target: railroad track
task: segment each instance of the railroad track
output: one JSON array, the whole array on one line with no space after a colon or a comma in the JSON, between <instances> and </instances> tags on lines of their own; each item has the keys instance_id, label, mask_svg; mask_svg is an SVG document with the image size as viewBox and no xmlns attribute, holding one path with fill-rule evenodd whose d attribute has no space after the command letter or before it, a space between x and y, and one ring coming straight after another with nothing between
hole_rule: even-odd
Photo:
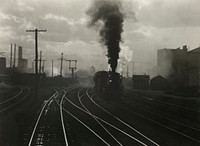
<instances>
[{"instance_id":1,"label":"railroad track","mask_svg":"<svg viewBox=\"0 0 200 146\"><path fill-rule=\"evenodd\" d=\"M1 102L0 103L0 113L6 112L7 111L19 104L28 98L30 94L30 88L21 88L20 92L13 96Z\"/></svg>"},{"instance_id":2,"label":"railroad track","mask_svg":"<svg viewBox=\"0 0 200 146\"><path fill-rule=\"evenodd\" d=\"M167 130L171 132L170 133L178 135L182 137L181 139L186 140L187 144L194 143L199 146L200 142L200 128L194 125L189 124L183 121L182 119L182 121L171 118L170 119L169 112L170 111L171 112L170 114L173 114L173 111L166 106L170 106L174 107L175 106L168 103L166 103L159 101L154 102L156 103L157 103L162 107L165 103L165 107L168 112L161 113L163 112L160 111L155 109L157 109L154 104L151 104L151 100L153 102L155 101L146 98L149 98L147 97L143 98L149 102L144 102L142 99L141 102L140 102L134 98L134 96L133 95L132 100L125 98L123 98L123 101L119 103L120 102L112 102L111 104L117 107L118 109L123 110L132 115L136 117L139 117L154 124ZM187 110L187 112L195 112L190 110L184 109L184 111ZM174 112L178 119L178 116L181 116L176 114L176 112L175 110ZM183 110L183 108L181 106L179 110ZM180 107L176 106L176 110ZM165 113L166 115L163 114ZM186 121L188 120L187 118Z\"/></svg>"},{"instance_id":3,"label":"railroad track","mask_svg":"<svg viewBox=\"0 0 200 146\"><path fill-rule=\"evenodd\" d=\"M146 110L145 105L140 104L141 107L136 106L134 102L129 101L125 99L119 103L118 101L112 101L108 103L114 106L120 113L124 112L124 116L115 111L111 108L103 103L95 99L95 95L87 89L78 87L74 87L63 90L57 90L44 104L41 110L36 123L33 129L30 140L28 146L34 145L39 146L45 145L62 146L89 145L105 145L109 146L112 145L127 146L138 145L147 146L151 145L158 146L164 143L159 144L160 140L156 136L151 136L145 133L141 128L134 125L131 121L127 121L126 117L130 115L134 117L134 119L128 118L134 121L136 116L142 123L144 121L149 124L153 124L157 127L161 127L170 134L174 135L178 135L186 141L188 145L192 140L192 144L199 144L198 135L200 135L200 130L196 128L165 117L156 113L151 112L148 108ZM181 128L179 129L175 129L178 127ZM194 135L190 135L191 132ZM184 129L185 131L179 130Z\"/></svg>"},{"instance_id":4,"label":"railroad track","mask_svg":"<svg viewBox=\"0 0 200 146\"><path fill-rule=\"evenodd\" d=\"M171 107L177 110L181 110L185 112L196 113L198 113L199 115L200 111L200 110L196 109L194 109L187 107L172 103L166 101L162 101L153 97L156 95L144 95L136 94L134 91L130 90L131 91L130 95L138 96L142 98L146 99L150 101L155 102L159 104L166 105ZM167 98L176 98L174 97L169 97L166 95L162 96L164 95L157 95L155 96L160 96L164 98L162 99ZM182 97L177 97L177 99L181 100L185 100L186 100L186 97L185 99L183 96L183 99L180 98ZM193 100L198 98L187 98L188 101L189 100Z\"/></svg>"},{"instance_id":5,"label":"railroad track","mask_svg":"<svg viewBox=\"0 0 200 146\"><path fill-rule=\"evenodd\" d=\"M9 89L5 89L0 87L0 102L2 102L10 98L11 98L21 92L22 88L21 87L13 86L11 89L7 88Z\"/></svg>"},{"instance_id":6,"label":"railroad track","mask_svg":"<svg viewBox=\"0 0 200 146\"><path fill-rule=\"evenodd\" d=\"M63 119L62 114L58 105L61 101L62 96L66 93L65 92L56 90L54 94L53 95L49 97L49 99L45 101L40 112L33 129L28 143L28 146L33 146L31 145L38 146L46 145L51 146L68 146L68 142L67 142Z\"/></svg>"},{"instance_id":7,"label":"railroad track","mask_svg":"<svg viewBox=\"0 0 200 146\"><path fill-rule=\"evenodd\" d=\"M175 121L175 123L182 123L182 125L188 125L185 127L194 127L194 129L200 129L199 119L200 111L198 110L191 109L189 108L163 101L155 99L152 97L145 96L139 95L133 93L132 96L132 98L128 97L125 97L124 99L127 103L138 104L145 109L154 112L152 113L157 113L158 116L158 114L162 117L166 117L164 118L173 121ZM154 107L154 109L160 109L158 110L153 110L152 108L152 104ZM168 113L170 114L165 115L163 114ZM163 112L158 112L160 111L165 111Z\"/></svg>"},{"instance_id":8,"label":"railroad track","mask_svg":"<svg viewBox=\"0 0 200 146\"><path fill-rule=\"evenodd\" d=\"M144 135L140 132L123 121L114 115L112 114L102 107L94 102L88 92L88 90L78 89L80 90L74 90L74 93L64 97L67 102L67 106L63 106L63 110L68 114L69 114L75 119L89 130L93 135L94 136L102 142L97 144L102 145L145 145L143 146L150 145L158 145L158 144L149 138Z\"/></svg>"}]
</instances>

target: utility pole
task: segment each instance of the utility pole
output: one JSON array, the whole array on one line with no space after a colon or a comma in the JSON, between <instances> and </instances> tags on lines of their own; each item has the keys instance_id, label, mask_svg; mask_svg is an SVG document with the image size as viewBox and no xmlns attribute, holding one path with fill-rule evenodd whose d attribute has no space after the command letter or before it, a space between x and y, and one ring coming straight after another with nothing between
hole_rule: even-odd
<instances>
[{"instance_id":1,"label":"utility pole","mask_svg":"<svg viewBox=\"0 0 200 146\"><path fill-rule=\"evenodd\" d=\"M14 44L14 62L13 67L15 67L16 63L16 44Z\"/></svg>"},{"instance_id":2,"label":"utility pole","mask_svg":"<svg viewBox=\"0 0 200 146\"><path fill-rule=\"evenodd\" d=\"M34 32L35 34L35 73L37 77L38 74L38 32L46 32L46 30L41 30L43 29L40 30L36 28L37 29L31 30L26 30L26 32Z\"/></svg>"},{"instance_id":3,"label":"utility pole","mask_svg":"<svg viewBox=\"0 0 200 146\"><path fill-rule=\"evenodd\" d=\"M10 53L10 69L12 66L12 45L11 43L11 47L10 50L11 48Z\"/></svg>"},{"instance_id":4,"label":"utility pole","mask_svg":"<svg viewBox=\"0 0 200 146\"><path fill-rule=\"evenodd\" d=\"M45 66L45 61L47 60L43 60L42 72L44 73L45 71L44 72Z\"/></svg>"},{"instance_id":5,"label":"utility pole","mask_svg":"<svg viewBox=\"0 0 200 146\"><path fill-rule=\"evenodd\" d=\"M52 61L52 78L53 76L53 59Z\"/></svg>"},{"instance_id":6,"label":"utility pole","mask_svg":"<svg viewBox=\"0 0 200 146\"><path fill-rule=\"evenodd\" d=\"M63 64L63 53L61 53L61 58L58 58L61 60L60 73L61 78L62 76Z\"/></svg>"},{"instance_id":7,"label":"utility pole","mask_svg":"<svg viewBox=\"0 0 200 146\"><path fill-rule=\"evenodd\" d=\"M132 75L134 75L134 66L135 62L133 61L132 71Z\"/></svg>"},{"instance_id":8,"label":"utility pole","mask_svg":"<svg viewBox=\"0 0 200 146\"><path fill-rule=\"evenodd\" d=\"M37 28L33 30L26 30L26 32L34 32L35 34L35 79L36 77L35 84L35 97L37 100L37 96L38 92L37 94L38 90L38 32L46 32L46 30L38 29Z\"/></svg>"},{"instance_id":9,"label":"utility pole","mask_svg":"<svg viewBox=\"0 0 200 146\"><path fill-rule=\"evenodd\" d=\"M127 79L129 75L129 66L127 64Z\"/></svg>"},{"instance_id":10,"label":"utility pole","mask_svg":"<svg viewBox=\"0 0 200 146\"><path fill-rule=\"evenodd\" d=\"M72 72L72 79L74 79L74 72L77 68L77 60L64 60L69 62L69 70L73 71ZM73 61L75 64L73 67L71 64Z\"/></svg>"},{"instance_id":11,"label":"utility pole","mask_svg":"<svg viewBox=\"0 0 200 146\"><path fill-rule=\"evenodd\" d=\"M39 64L39 75L42 71L42 51L40 51L40 55Z\"/></svg>"}]
</instances>

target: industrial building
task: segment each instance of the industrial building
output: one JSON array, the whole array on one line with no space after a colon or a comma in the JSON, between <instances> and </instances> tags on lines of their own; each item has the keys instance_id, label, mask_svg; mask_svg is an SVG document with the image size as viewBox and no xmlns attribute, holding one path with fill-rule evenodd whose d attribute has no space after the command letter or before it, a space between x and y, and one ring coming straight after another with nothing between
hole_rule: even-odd
<instances>
[{"instance_id":1,"label":"industrial building","mask_svg":"<svg viewBox=\"0 0 200 146\"><path fill-rule=\"evenodd\" d=\"M28 67L28 60L27 59L23 59L23 51L21 46L19 46L18 49L18 67L17 67L19 72L26 72L26 71Z\"/></svg>"},{"instance_id":2,"label":"industrial building","mask_svg":"<svg viewBox=\"0 0 200 146\"><path fill-rule=\"evenodd\" d=\"M150 76L148 75L133 75L132 77L133 85L133 89L146 90L150 89L149 88L149 84Z\"/></svg>"},{"instance_id":3,"label":"industrial building","mask_svg":"<svg viewBox=\"0 0 200 146\"><path fill-rule=\"evenodd\" d=\"M5 74L6 72L6 58L4 57L0 57L0 74Z\"/></svg>"},{"instance_id":4,"label":"industrial building","mask_svg":"<svg viewBox=\"0 0 200 146\"><path fill-rule=\"evenodd\" d=\"M188 50L186 45L181 49L182 48L172 49L165 48L157 51L157 62L158 74L159 74L167 79L170 85L173 89L182 88L188 86Z\"/></svg>"},{"instance_id":5,"label":"industrial building","mask_svg":"<svg viewBox=\"0 0 200 146\"><path fill-rule=\"evenodd\" d=\"M153 77L150 81L150 86L151 90L164 91L166 91L168 88L168 84L167 79L159 75L155 77Z\"/></svg>"},{"instance_id":6,"label":"industrial building","mask_svg":"<svg viewBox=\"0 0 200 146\"><path fill-rule=\"evenodd\" d=\"M190 51L188 51L188 63L189 79L189 86L196 86L200 87L200 47L197 48Z\"/></svg>"}]
</instances>

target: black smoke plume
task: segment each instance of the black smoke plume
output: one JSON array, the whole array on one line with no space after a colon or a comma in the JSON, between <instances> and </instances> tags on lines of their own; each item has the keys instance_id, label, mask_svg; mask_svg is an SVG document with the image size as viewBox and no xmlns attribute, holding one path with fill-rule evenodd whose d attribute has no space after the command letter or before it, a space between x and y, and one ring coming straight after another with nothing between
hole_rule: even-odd
<instances>
[{"instance_id":1,"label":"black smoke plume","mask_svg":"<svg viewBox=\"0 0 200 146\"><path fill-rule=\"evenodd\" d=\"M101 37L100 42L108 48L107 52L108 62L111 66L112 72L115 72L117 66L118 58L119 60L120 44L121 40L122 42L121 34L123 31L123 27L124 15L122 11L122 6L119 0L95 0L92 5L86 13L91 18L89 24L90 27L94 27L98 30Z\"/></svg>"}]
</instances>

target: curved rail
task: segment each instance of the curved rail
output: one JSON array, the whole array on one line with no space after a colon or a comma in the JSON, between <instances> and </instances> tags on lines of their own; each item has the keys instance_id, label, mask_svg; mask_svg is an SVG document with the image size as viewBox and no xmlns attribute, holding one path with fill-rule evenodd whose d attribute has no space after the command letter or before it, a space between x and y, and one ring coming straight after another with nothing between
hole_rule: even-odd
<instances>
[{"instance_id":1,"label":"curved rail","mask_svg":"<svg viewBox=\"0 0 200 146\"><path fill-rule=\"evenodd\" d=\"M88 92L90 90L88 89L86 93L89 99L97 106L105 112L111 116L125 125L140 135L151 142L157 146L159 146L159 144L158 144L143 134L128 124L122 120L111 113L105 109L95 102L92 98L92 96L90 96Z\"/></svg>"},{"instance_id":2,"label":"curved rail","mask_svg":"<svg viewBox=\"0 0 200 146\"><path fill-rule=\"evenodd\" d=\"M21 94L22 94L22 93L24 89L25 88L21 88L20 92L15 95L14 96L9 98L4 101L0 102L0 105L10 101L11 100L17 97Z\"/></svg>"},{"instance_id":3,"label":"curved rail","mask_svg":"<svg viewBox=\"0 0 200 146\"><path fill-rule=\"evenodd\" d=\"M35 136L36 129L41 118L44 111L46 107L52 99L56 96L57 97L59 95L57 91L55 91L57 92L53 94L43 106L38 117L34 127L29 141L28 146L31 146L33 140L34 134Z\"/></svg>"},{"instance_id":4,"label":"curved rail","mask_svg":"<svg viewBox=\"0 0 200 146\"><path fill-rule=\"evenodd\" d=\"M142 145L146 146L146 144L132 136L124 131L122 129L118 128L110 123L100 118L95 115L92 114L92 116L93 116L97 119L113 128L118 131L122 133L132 139L136 141ZM86 111L80 107L75 104L70 100L66 97L65 99L71 104L78 109L85 113L89 114L91 117L91 114L90 114ZM63 108L64 111L68 113L70 112L68 111L67 110ZM158 144L156 145L158 146Z\"/></svg>"},{"instance_id":5,"label":"curved rail","mask_svg":"<svg viewBox=\"0 0 200 146\"><path fill-rule=\"evenodd\" d=\"M0 113L5 111L11 108L25 100L30 94L30 88L26 88L28 89L28 94L22 98L20 99L16 102L12 104L11 104L3 109L1 111L0 109ZM19 93L18 97L20 95ZM15 96L15 98L16 98L16 97ZM7 103L7 102L6 101L6 103ZM4 104L5 104L5 103L4 102Z\"/></svg>"},{"instance_id":6,"label":"curved rail","mask_svg":"<svg viewBox=\"0 0 200 146\"><path fill-rule=\"evenodd\" d=\"M99 122L97 118L94 118L96 117L92 115L92 114L82 102L81 100L84 94L81 96L80 95L80 91L83 89L80 89L78 93L78 97L79 101L82 106L93 118L106 132L120 145L121 146L123 145L118 141L116 137L110 133L110 131L106 128L104 127L106 126L104 126Z\"/></svg>"},{"instance_id":7,"label":"curved rail","mask_svg":"<svg viewBox=\"0 0 200 146\"><path fill-rule=\"evenodd\" d=\"M85 127L96 136L105 144L108 146L110 146L106 141L93 130L87 125L77 117L70 112L64 108L62 106L62 111L63 109L66 113L72 117L81 124ZM66 99L67 99L66 94L63 96L63 100Z\"/></svg>"}]
</instances>

